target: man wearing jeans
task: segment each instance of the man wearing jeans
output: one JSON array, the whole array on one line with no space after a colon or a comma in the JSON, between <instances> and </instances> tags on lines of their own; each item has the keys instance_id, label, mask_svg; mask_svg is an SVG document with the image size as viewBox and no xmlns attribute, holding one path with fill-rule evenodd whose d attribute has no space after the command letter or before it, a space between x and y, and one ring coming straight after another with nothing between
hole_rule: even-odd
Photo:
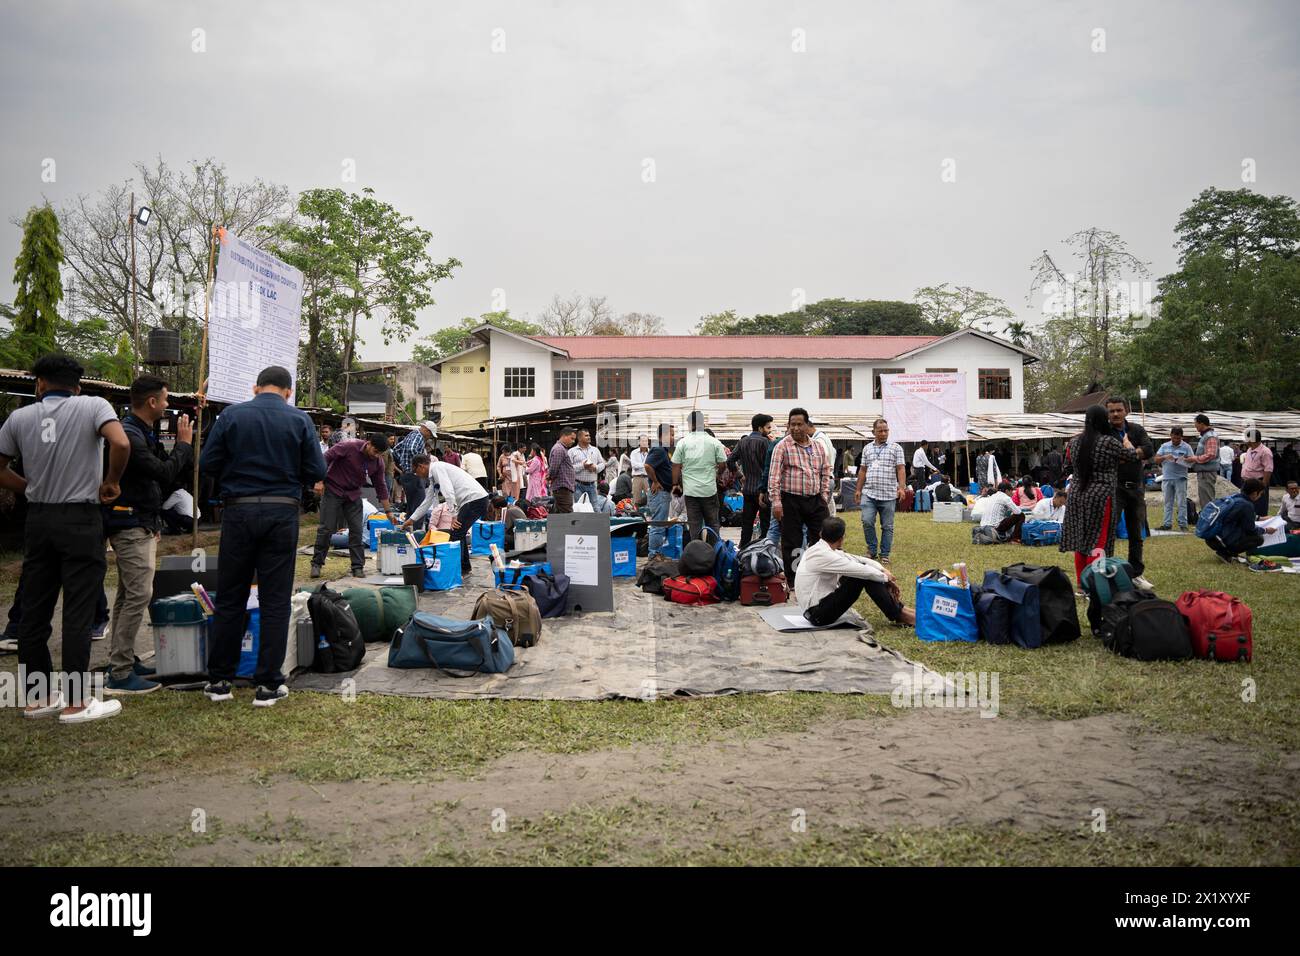
<instances>
[{"instance_id":1,"label":"man wearing jeans","mask_svg":"<svg viewBox=\"0 0 1300 956\"><path fill-rule=\"evenodd\" d=\"M1122 510L1128 541L1128 562L1140 578L1144 575L1143 535L1146 531L1146 511L1143 463L1153 458L1152 440L1139 423L1127 421L1129 406L1125 398L1116 396L1106 399L1106 411L1116 439L1122 443L1126 437L1138 456L1130 461L1122 461L1117 468L1118 481L1114 498L1115 506ZM1136 583L1141 587L1150 587L1145 579Z\"/></svg>"},{"instance_id":2,"label":"man wearing jeans","mask_svg":"<svg viewBox=\"0 0 1300 956\"><path fill-rule=\"evenodd\" d=\"M331 537L345 523L348 529L351 573L355 578L364 575L366 543L363 531L363 513L361 494L367 474L390 523L395 525L385 479L383 458L387 448L386 441L377 435L364 439L346 439L332 446L324 455L326 470L325 479L316 485L316 493L322 496L319 522L310 574L313 579L319 577L329 550Z\"/></svg>"},{"instance_id":3,"label":"man wearing jeans","mask_svg":"<svg viewBox=\"0 0 1300 956\"><path fill-rule=\"evenodd\" d=\"M1183 430L1179 425L1170 429L1170 440L1161 445L1152 462L1162 466L1162 490L1164 501L1164 512L1163 523L1159 530L1171 530L1175 518L1179 530L1188 531L1186 498L1187 492L1188 459L1192 453L1191 446L1183 440Z\"/></svg>"},{"instance_id":4,"label":"man wearing jeans","mask_svg":"<svg viewBox=\"0 0 1300 956\"><path fill-rule=\"evenodd\" d=\"M812 441L807 411L802 408L794 408L789 412L787 436L773 449L769 467L768 494L771 502L773 519L780 524L782 535L781 543L787 588L793 589L795 584L793 553L805 540L810 547L819 539L822 525L829 516L828 503L831 493L831 467L821 443Z\"/></svg>"},{"instance_id":5,"label":"man wearing jeans","mask_svg":"<svg viewBox=\"0 0 1300 956\"><path fill-rule=\"evenodd\" d=\"M214 476L223 505L215 616L205 695L217 702L233 699L232 683L237 671L245 629L245 615L253 578L257 577L260 626L253 706L268 708L289 695L281 668L285 657L299 535L299 511L303 487L325 479L326 463L309 417L289 403L293 381L288 369L272 365L259 373L251 400L228 407L219 417L199 456L201 470Z\"/></svg>"},{"instance_id":6,"label":"man wearing jeans","mask_svg":"<svg viewBox=\"0 0 1300 956\"><path fill-rule=\"evenodd\" d=\"M130 444L111 406L105 399L79 395L82 366L66 355L46 355L33 365L36 401L11 413L0 429L0 486L16 494L26 494L28 505L24 536L22 609L17 636L20 668L26 673L22 699L25 718L59 717L61 723L78 723L112 716L121 711L120 701L99 701L90 693L89 670L92 622L97 600L102 599L106 562L101 506L120 497L119 481L129 459ZM53 613L62 590L62 682L57 682L48 645ZM8 466L15 457L21 459L24 473L21 477ZM107 473L104 467L103 440L109 444Z\"/></svg>"},{"instance_id":7,"label":"man wearing jeans","mask_svg":"<svg viewBox=\"0 0 1300 956\"><path fill-rule=\"evenodd\" d=\"M705 430L705 414L699 411L692 411L688 417L688 433L675 447L672 458L674 484L682 486L685 499L690 540L698 540L705 526L720 534L719 505L717 487L718 467L727 462L727 453L721 443Z\"/></svg>"},{"instance_id":8,"label":"man wearing jeans","mask_svg":"<svg viewBox=\"0 0 1300 956\"><path fill-rule=\"evenodd\" d=\"M191 425L187 415L180 416L176 425L176 443L170 455L161 447L153 430L168 408L167 383L154 375L137 377L130 390L131 410L122 423L130 444L130 458L121 481L122 495L104 510L104 524L114 552L118 575L118 586L112 618L110 673L104 693L115 695L148 693L162 686L148 678L154 671L139 664L135 652L137 635L152 596L163 490L177 483L192 466Z\"/></svg>"},{"instance_id":9,"label":"man wearing jeans","mask_svg":"<svg viewBox=\"0 0 1300 956\"><path fill-rule=\"evenodd\" d=\"M442 461L433 461L429 468L429 484L424 501L410 514L402 528L408 529L421 519L433 506L440 494L455 514L450 532L451 540L460 543L462 576L469 574L471 570L469 540L474 523L483 518L486 513L488 502L488 493L478 481L458 466L454 466Z\"/></svg>"},{"instance_id":10,"label":"man wearing jeans","mask_svg":"<svg viewBox=\"0 0 1300 956\"><path fill-rule=\"evenodd\" d=\"M889 425L885 419L877 419L873 425L873 442L864 445L859 464L855 495L859 500L865 541L869 556L874 561L878 556L882 565L889 565L892 547L896 506L905 493L905 458L901 446L889 440ZM878 550L875 524L877 515L880 520L880 541Z\"/></svg>"},{"instance_id":11,"label":"man wearing jeans","mask_svg":"<svg viewBox=\"0 0 1300 956\"><path fill-rule=\"evenodd\" d=\"M645 454L645 469L649 485L647 503L650 525L648 536L648 554L661 553L669 529L662 523L668 521L673 477L670 455L675 442L675 427L668 424L660 424L658 432L658 442L654 447L648 448Z\"/></svg>"},{"instance_id":12,"label":"man wearing jeans","mask_svg":"<svg viewBox=\"0 0 1300 956\"><path fill-rule=\"evenodd\" d=\"M574 473L574 501L584 496L594 505L597 495L597 483L605 466L605 461L598 448L592 445L590 431L581 428L577 433L576 444L569 448L568 452Z\"/></svg>"}]
</instances>

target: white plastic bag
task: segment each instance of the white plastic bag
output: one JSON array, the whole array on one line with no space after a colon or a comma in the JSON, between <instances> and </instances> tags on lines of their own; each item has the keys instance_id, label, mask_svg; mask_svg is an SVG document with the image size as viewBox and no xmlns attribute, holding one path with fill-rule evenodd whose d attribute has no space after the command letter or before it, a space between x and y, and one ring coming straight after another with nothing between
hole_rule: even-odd
<instances>
[{"instance_id":1,"label":"white plastic bag","mask_svg":"<svg viewBox=\"0 0 1300 956\"><path fill-rule=\"evenodd\" d=\"M594 513L594 507L588 494L583 493L580 498L576 499L573 506L573 513Z\"/></svg>"}]
</instances>

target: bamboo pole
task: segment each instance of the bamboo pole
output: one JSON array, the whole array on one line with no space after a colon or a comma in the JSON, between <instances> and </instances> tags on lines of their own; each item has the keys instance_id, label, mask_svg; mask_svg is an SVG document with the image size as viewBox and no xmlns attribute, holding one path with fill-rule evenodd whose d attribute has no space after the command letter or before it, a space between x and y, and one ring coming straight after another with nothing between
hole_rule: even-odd
<instances>
[{"instance_id":1,"label":"bamboo pole","mask_svg":"<svg viewBox=\"0 0 1300 956\"><path fill-rule=\"evenodd\" d=\"M199 401L196 409L194 437L193 488L193 498L194 516L192 532L192 548L197 548L200 501L199 495L200 477L199 459L201 455L203 415L206 399L207 360L210 319L210 307L216 244L217 228L214 224L210 237L209 260L205 288L204 321L202 342L199 360Z\"/></svg>"}]
</instances>

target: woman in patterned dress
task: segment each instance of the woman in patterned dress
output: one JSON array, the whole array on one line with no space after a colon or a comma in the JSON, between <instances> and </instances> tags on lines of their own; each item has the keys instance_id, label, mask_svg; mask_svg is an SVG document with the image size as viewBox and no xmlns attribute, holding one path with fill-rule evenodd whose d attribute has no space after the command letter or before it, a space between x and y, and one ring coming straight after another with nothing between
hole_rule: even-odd
<instances>
[{"instance_id":1,"label":"woman in patterned dress","mask_svg":"<svg viewBox=\"0 0 1300 956\"><path fill-rule=\"evenodd\" d=\"M527 463L527 500L532 501L547 495L547 487L546 483L548 468L547 459L540 445L534 441L531 447L531 454Z\"/></svg>"},{"instance_id":2,"label":"woman in patterned dress","mask_svg":"<svg viewBox=\"0 0 1300 956\"><path fill-rule=\"evenodd\" d=\"M1059 545L1060 551L1075 551L1076 579L1081 583L1082 570L1101 552L1112 557L1118 512L1113 503L1117 486L1117 469L1120 463L1136 459L1136 453L1126 435L1122 442L1114 436L1104 406L1094 404L1086 411L1084 431L1068 443L1068 459L1073 467L1073 476Z\"/></svg>"}]
</instances>

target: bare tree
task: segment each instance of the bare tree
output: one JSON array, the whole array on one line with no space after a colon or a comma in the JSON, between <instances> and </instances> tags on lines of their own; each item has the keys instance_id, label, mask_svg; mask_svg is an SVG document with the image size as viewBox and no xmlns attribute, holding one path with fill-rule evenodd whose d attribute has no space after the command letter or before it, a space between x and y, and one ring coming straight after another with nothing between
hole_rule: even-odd
<instances>
[{"instance_id":1,"label":"bare tree","mask_svg":"<svg viewBox=\"0 0 1300 956\"><path fill-rule=\"evenodd\" d=\"M923 317L939 330L955 331L960 329L977 328L991 333L999 323L1014 319L1014 314L1003 300L988 293L965 286L950 287L947 282L937 286L920 288L914 291L914 300L921 310Z\"/></svg>"},{"instance_id":2,"label":"bare tree","mask_svg":"<svg viewBox=\"0 0 1300 956\"><path fill-rule=\"evenodd\" d=\"M545 334L555 336L570 336L622 334L604 296L584 296L577 293L567 299L555 293L551 302L541 314L539 322Z\"/></svg>"}]
</instances>

